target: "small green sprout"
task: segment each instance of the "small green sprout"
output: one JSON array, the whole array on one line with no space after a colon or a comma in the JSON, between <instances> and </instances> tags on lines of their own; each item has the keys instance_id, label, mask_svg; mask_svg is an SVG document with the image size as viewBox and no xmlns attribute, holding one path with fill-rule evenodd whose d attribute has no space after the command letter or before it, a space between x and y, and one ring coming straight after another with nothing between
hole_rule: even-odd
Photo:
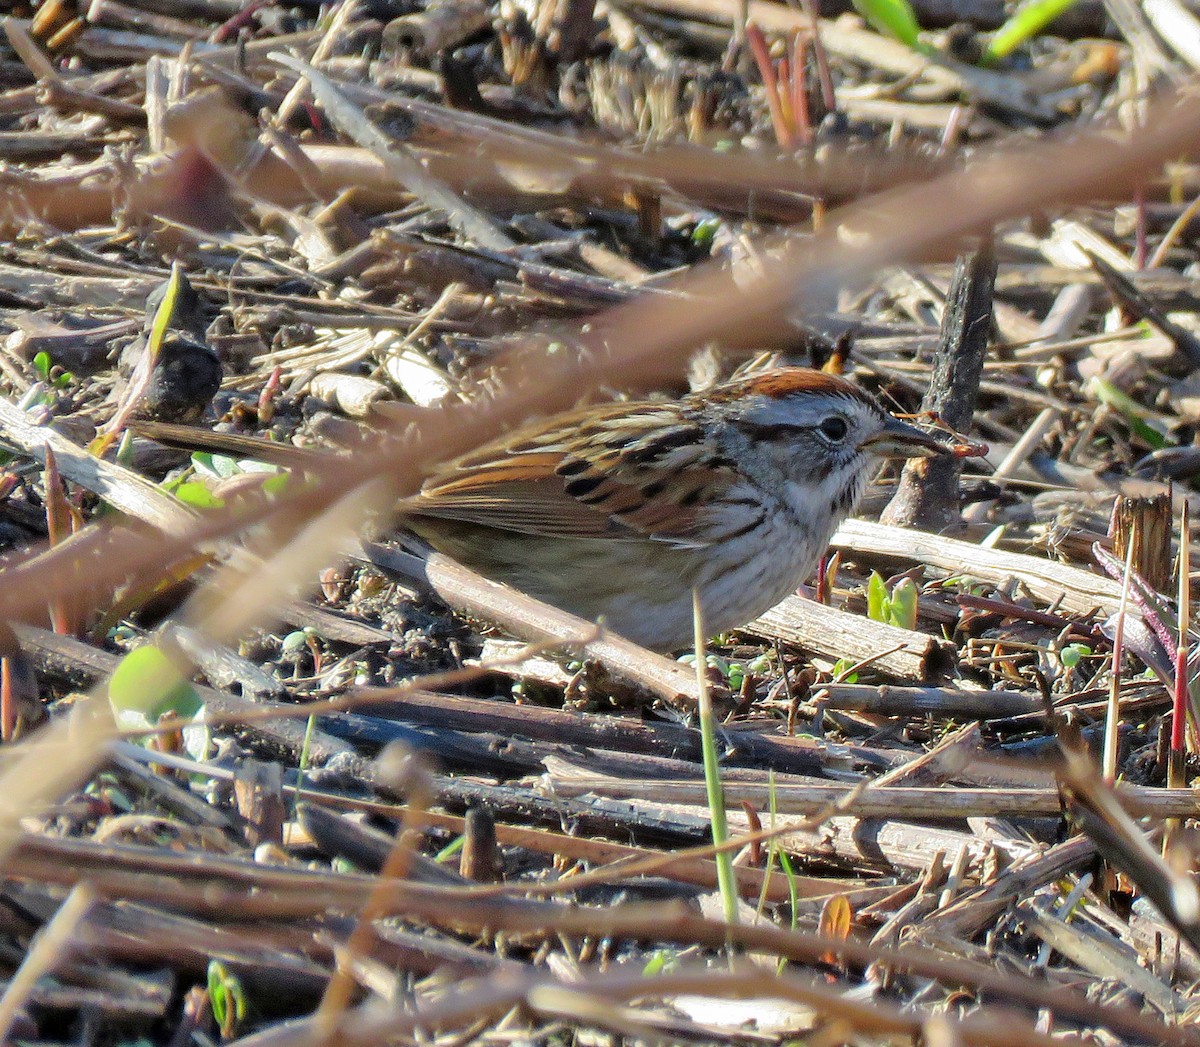
<instances>
[{"instance_id":1,"label":"small green sprout","mask_svg":"<svg viewBox=\"0 0 1200 1047\"><path fill-rule=\"evenodd\" d=\"M652 977L671 972L679 968L680 964L679 957L676 951L668 949L659 949L654 952L644 966L642 972L644 977Z\"/></svg>"},{"instance_id":2,"label":"small green sprout","mask_svg":"<svg viewBox=\"0 0 1200 1047\"><path fill-rule=\"evenodd\" d=\"M308 643L308 632L303 629L293 631L284 636L281 642L281 653L285 655L296 655L306 648Z\"/></svg>"},{"instance_id":3,"label":"small green sprout","mask_svg":"<svg viewBox=\"0 0 1200 1047\"><path fill-rule=\"evenodd\" d=\"M434 861L441 863L446 862L455 857L461 852L465 844L466 839L465 835L460 835L440 850L434 857Z\"/></svg>"},{"instance_id":4,"label":"small green sprout","mask_svg":"<svg viewBox=\"0 0 1200 1047\"><path fill-rule=\"evenodd\" d=\"M233 1038L238 1028L247 1016L248 1006L245 991L238 977L217 960L212 960L209 964L207 974L207 987L214 1018L221 1032L222 1039L228 1040Z\"/></svg>"},{"instance_id":5,"label":"small green sprout","mask_svg":"<svg viewBox=\"0 0 1200 1047\"><path fill-rule=\"evenodd\" d=\"M1125 421L1131 433L1139 438L1154 451L1166 448L1169 442L1166 436L1151 424L1144 408L1112 383L1097 376L1090 380L1088 389L1098 400L1118 413Z\"/></svg>"},{"instance_id":6,"label":"small green sprout","mask_svg":"<svg viewBox=\"0 0 1200 1047\"><path fill-rule=\"evenodd\" d=\"M153 644L147 644L130 652L120 660L109 681L109 701L121 726L152 726L165 717L191 718L201 711L202 703L194 687L179 671L172 660Z\"/></svg>"},{"instance_id":7,"label":"small green sprout","mask_svg":"<svg viewBox=\"0 0 1200 1047\"><path fill-rule=\"evenodd\" d=\"M988 65L1008 55L1017 48L1038 34L1048 25L1075 4L1078 0L1032 0L1017 9L994 34L984 50L981 64Z\"/></svg>"},{"instance_id":8,"label":"small green sprout","mask_svg":"<svg viewBox=\"0 0 1200 1047\"><path fill-rule=\"evenodd\" d=\"M876 572L872 572L867 589L868 617L873 620L912 631L917 626L919 591L911 578L903 577L893 587L890 594L882 577Z\"/></svg>"},{"instance_id":9,"label":"small green sprout","mask_svg":"<svg viewBox=\"0 0 1200 1047\"><path fill-rule=\"evenodd\" d=\"M1091 657L1093 653L1092 648L1088 645L1076 642L1067 645L1060 651L1060 660L1065 668L1072 669L1079 665L1083 658Z\"/></svg>"},{"instance_id":10,"label":"small green sprout","mask_svg":"<svg viewBox=\"0 0 1200 1047\"><path fill-rule=\"evenodd\" d=\"M704 219L697 223L692 232L691 239L695 246L706 250L711 249L715 236L721 225L721 219L714 217Z\"/></svg>"},{"instance_id":11,"label":"small green sprout","mask_svg":"<svg viewBox=\"0 0 1200 1047\"><path fill-rule=\"evenodd\" d=\"M831 671L834 679L842 683L851 684L857 683L858 679L858 675L855 671L845 675L856 663L852 659L842 658L837 660L833 666Z\"/></svg>"},{"instance_id":12,"label":"small green sprout","mask_svg":"<svg viewBox=\"0 0 1200 1047\"><path fill-rule=\"evenodd\" d=\"M930 55L933 49L919 38L920 27L913 9L907 0L852 0L854 7L872 27L885 36L889 36L905 44L919 53Z\"/></svg>"}]
</instances>

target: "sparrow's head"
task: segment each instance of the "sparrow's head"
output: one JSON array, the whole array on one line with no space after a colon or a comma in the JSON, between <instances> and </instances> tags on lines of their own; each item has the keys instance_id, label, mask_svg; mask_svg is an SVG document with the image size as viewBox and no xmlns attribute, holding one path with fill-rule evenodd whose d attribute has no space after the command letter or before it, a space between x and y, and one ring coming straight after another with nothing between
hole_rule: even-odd
<instances>
[{"instance_id":1,"label":"sparrow's head","mask_svg":"<svg viewBox=\"0 0 1200 1047\"><path fill-rule=\"evenodd\" d=\"M950 444L886 412L872 395L840 377L804 368L783 368L743 379L708 393L724 421L779 465L791 479L811 482L832 474L857 475L879 458L927 457L952 453Z\"/></svg>"}]
</instances>

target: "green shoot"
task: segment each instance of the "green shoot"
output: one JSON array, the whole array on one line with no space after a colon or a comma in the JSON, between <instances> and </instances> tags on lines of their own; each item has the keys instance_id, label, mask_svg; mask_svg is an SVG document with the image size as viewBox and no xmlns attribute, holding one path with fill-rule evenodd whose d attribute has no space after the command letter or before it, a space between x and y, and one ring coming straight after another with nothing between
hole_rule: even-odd
<instances>
[{"instance_id":1,"label":"green shoot","mask_svg":"<svg viewBox=\"0 0 1200 1047\"><path fill-rule=\"evenodd\" d=\"M311 759L311 746L317 722L316 716L309 716L306 723L306 728L298 761L296 786L294 796L292 810L293 821L297 817L296 813L299 805L303 798L304 778ZM285 844L289 842L286 838Z\"/></svg>"},{"instance_id":2,"label":"green shoot","mask_svg":"<svg viewBox=\"0 0 1200 1047\"><path fill-rule=\"evenodd\" d=\"M680 965L678 956L675 951L667 949L659 949L654 952L644 966L642 973L644 977L652 977L677 970Z\"/></svg>"},{"instance_id":3,"label":"green shoot","mask_svg":"<svg viewBox=\"0 0 1200 1047\"><path fill-rule=\"evenodd\" d=\"M440 863L444 863L457 856L462 850L466 839L465 835L460 835L439 851L434 857L434 861Z\"/></svg>"},{"instance_id":4,"label":"green shoot","mask_svg":"<svg viewBox=\"0 0 1200 1047\"><path fill-rule=\"evenodd\" d=\"M841 658L832 666L831 673L834 681L838 683L853 684L858 682L858 673L849 671L858 663L854 660L845 658Z\"/></svg>"},{"instance_id":5,"label":"green shoot","mask_svg":"<svg viewBox=\"0 0 1200 1047\"><path fill-rule=\"evenodd\" d=\"M1013 13L995 33L985 49L982 58L982 64L987 65L1007 56L1014 50L1038 34L1048 25L1075 4L1078 0L1031 0Z\"/></svg>"},{"instance_id":6,"label":"green shoot","mask_svg":"<svg viewBox=\"0 0 1200 1047\"><path fill-rule=\"evenodd\" d=\"M774 862L778 861L788 884L790 905L790 929L794 931L798 925L798 904L799 896L797 879L789 856L781 847L778 840L774 835L778 814L778 806L774 770L769 770L768 775L768 806L770 817L769 828L772 833L758 908L760 913L765 904ZM782 958L778 961L777 973L781 975L787 964L787 960Z\"/></svg>"},{"instance_id":7,"label":"green shoot","mask_svg":"<svg viewBox=\"0 0 1200 1047\"><path fill-rule=\"evenodd\" d=\"M123 430L149 387L154 369L158 360L169 325L179 299L183 276L180 266L176 261L172 266L162 299L154 315L147 338L147 344L114 415L101 429L99 434L89 445L88 452L98 458L102 457Z\"/></svg>"},{"instance_id":8,"label":"green shoot","mask_svg":"<svg viewBox=\"0 0 1200 1047\"><path fill-rule=\"evenodd\" d=\"M245 1020L248 1009L246 994L239 978L216 959L209 962L207 974L207 988L214 1018L221 1032L222 1040L228 1040L233 1038L238 1028Z\"/></svg>"},{"instance_id":9,"label":"green shoot","mask_svg":"<svg viewBox=\"0 0 1200 1047\"><path fill-rule=\"evenodd\" d=\"M1161 450L1168 446L1168 441L1165 435L1155 428L1147 421L1145 409L1110 382L1095 376L1089 383L1089 391L1102 403L1120 414L1128 426L1131 433L1139 438L1153 450Z\"/></svg>"},{"instance_id":10,"label":"green shoot","mask_svg":"<svg viewBox=\"0 0 1200 1047\"><path fill-rule=\"evenodd\" d=\"M919 39L920 27L913 9L907 0L853 0L854 7L871 26L883 35L892 37L922 54L932 54L932 48Z\"/></svg>"},{"instance_id":11,"label":"green shoot","mask_svg":"<svg viewBox=\"0 0 1200 1047\"><path fill-rule=\"evenodd\" d=\"M1083 658L1089 657L1094 653L1089 645L1078 643L1072 643L1063 647L1060 653L1060 660L1065 668L1072 669L1079 665Z\"/></svg>"},{"instance_id":12,"label":"green shoot","mask_svg":"<svg viewBox=\"0 0 1200 1047\"><path fill-rule=\"evenodd\" d=\"M723 789L721 784L716 743L716 731L704 657L705 636L699 592L693 590L694 641L696 652L696 667L699 692L698 713L702 747L702 757L708 803L711 815L713 843L719 847L727 843L729 836ZM726 922L732 925L738 922L738 892L731 854L723 849L716 854L718 886L722 901Z\"/></svg>"},{"instance_id":13,"label":"green shoot","mask_svg":"<svg viewBox=\"0 0 1200 1047\"><path fill-rule=\"evenodd\" d=\"M919 605L919 591L911 578L903 577L888 591L886 584L878 572L872 572L867 589L868 617L872 620L912 631L917 625Z\"/></svg>"}]
</instances>

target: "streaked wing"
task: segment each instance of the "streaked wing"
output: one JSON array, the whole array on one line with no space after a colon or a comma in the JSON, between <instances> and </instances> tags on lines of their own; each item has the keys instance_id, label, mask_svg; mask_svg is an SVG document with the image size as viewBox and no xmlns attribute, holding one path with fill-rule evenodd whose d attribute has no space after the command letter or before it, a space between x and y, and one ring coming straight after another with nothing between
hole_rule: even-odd
<instances>
[{"instance_id":1,"label":"streaked wing","mask_svg":"<svg viewBox=\"0 0 1200 1047\"><path fill-rule=\"evenodd\" d=\"M738 477L701 426L672 404L640 403L589 409L531 425L454 462L430 479L407 507L422 515L458 520L524 533L565 538L607 538L616 540L647 537L682 546L704 546L726 537L712 526L711 505L732 492ZM746 513L733 513L729 523L741 529L734 519Z\"/></svg>"}]
</instances>

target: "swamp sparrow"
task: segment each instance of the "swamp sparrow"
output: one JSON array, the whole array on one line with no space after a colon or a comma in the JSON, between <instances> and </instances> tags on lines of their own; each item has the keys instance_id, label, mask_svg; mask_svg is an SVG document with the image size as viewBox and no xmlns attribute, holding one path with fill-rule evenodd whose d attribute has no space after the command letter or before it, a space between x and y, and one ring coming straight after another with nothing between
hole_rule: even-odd
<instances>
[{"instance_id":1,"label":"swamp sparrow","mask_svg":"<svg viewBox=\"0 0 1200 1047\"><path fill-rule=\"evenodd\" d=\"M677 400L597 404L528 424L439 469L403 507L411 527L434 546L482 573L591 620L602 619L617 633L659 651L691 646L693 634L692 589L698 589L709 634L740 626L768 609L806 580L840 522L852 512L876 463L883 457L921 457L953 453L952 446L888 414L872 396L841 378L803 368L783 368L759 374Z\"/></svg>"}]
</instances>

